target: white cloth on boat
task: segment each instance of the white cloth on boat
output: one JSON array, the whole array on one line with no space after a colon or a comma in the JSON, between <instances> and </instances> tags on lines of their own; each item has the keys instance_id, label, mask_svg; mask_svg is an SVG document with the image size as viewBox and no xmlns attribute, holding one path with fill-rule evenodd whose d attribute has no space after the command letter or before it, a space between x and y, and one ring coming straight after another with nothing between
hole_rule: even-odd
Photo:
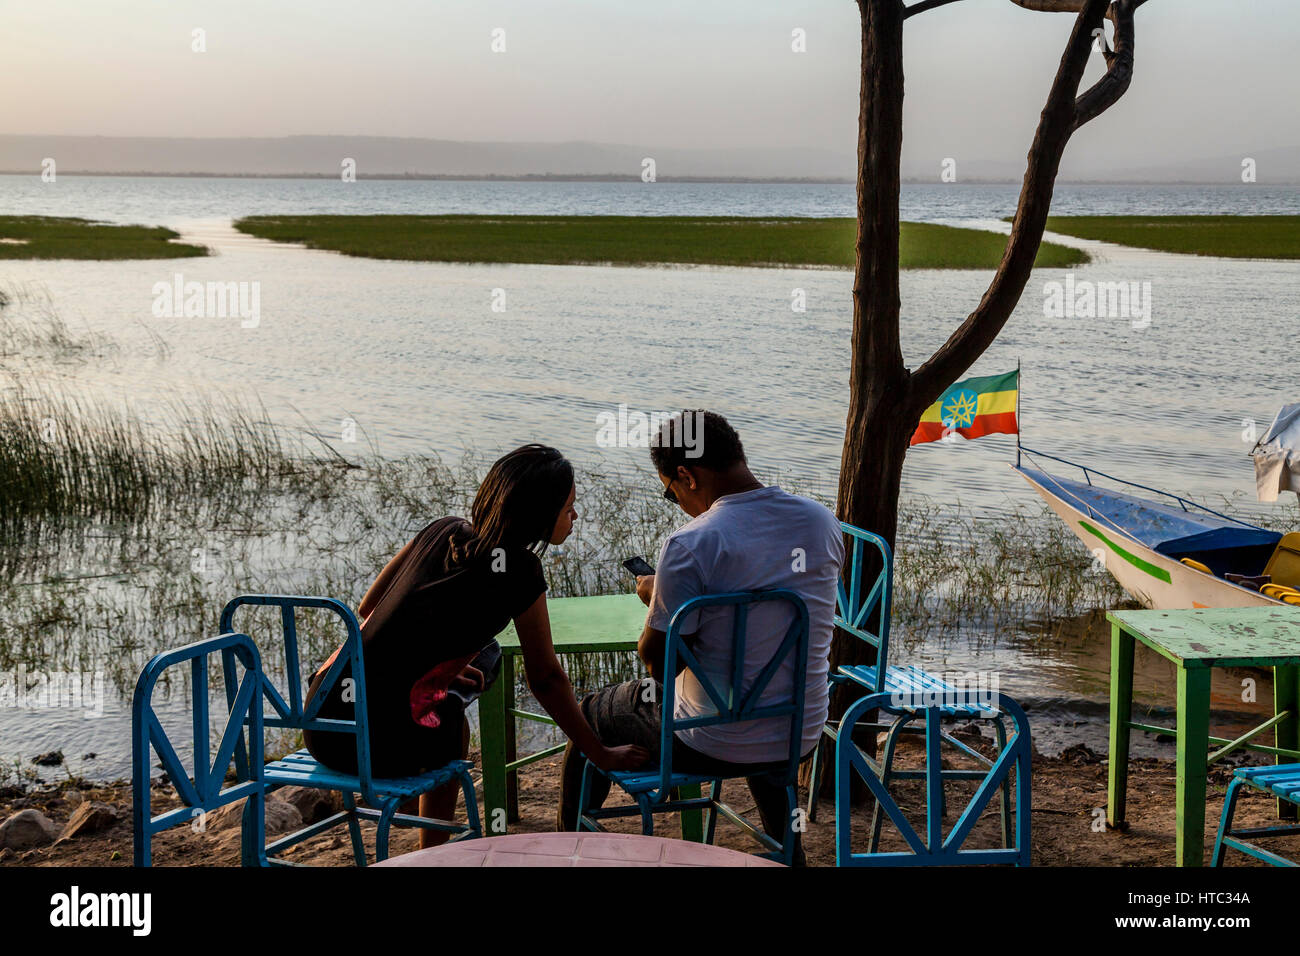
<instances>
[{"instance_id":1,"label":"white cloth on boat","mask_svg":"<svg viewBox=\"0 0 1300 956\"><path fill-rule=\"evenodd\" d=\"M1282 491L1291 491L1300 495L1300 402L1283 407L1278 413L1268 431L1257 445L1253 453L1256 475L1258 499L1262 502L1275 502Z\"/></svg>"}]
</instances>

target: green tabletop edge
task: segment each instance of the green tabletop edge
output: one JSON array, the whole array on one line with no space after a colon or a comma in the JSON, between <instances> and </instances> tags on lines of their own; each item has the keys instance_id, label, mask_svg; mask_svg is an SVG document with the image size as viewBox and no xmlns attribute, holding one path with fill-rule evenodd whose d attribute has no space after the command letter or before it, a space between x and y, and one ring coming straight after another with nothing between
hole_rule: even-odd
<instances>
[{"instance_id":1,"label":"green tabletop edge","mask_svg":"<svg viewBox=\"0 0 1300 956\"><path fill-rule=\"evenodd\" d=\"M1107 620L1164 656L1185 667L1284 666L1300 662L1300 607L1280 605L1276 607L1208 608L1165 610L1120 610L1107 612Z\"/></svg>"},{"instance_id":2,"label":"green tabletop edge","mask_svg":"<svg viewBox=\"0 0 1300 956\"><path fill-rule=\"evenodd\" d=\"M635 650L645 622L647 609L636 594L627 594L549 599L547 604L555 650L560 653ZM497 639L505 653L518 653L520 649L518 636L512 622Z\"/></svg>"}]
</instances>

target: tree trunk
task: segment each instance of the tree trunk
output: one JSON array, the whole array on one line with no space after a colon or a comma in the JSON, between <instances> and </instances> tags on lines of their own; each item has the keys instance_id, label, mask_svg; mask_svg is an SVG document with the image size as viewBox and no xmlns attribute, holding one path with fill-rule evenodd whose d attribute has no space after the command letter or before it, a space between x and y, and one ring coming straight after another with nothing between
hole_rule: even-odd
<instances>
[{"instance_id":1,"label":"tree trunk","mask_svg":"<svg viewBox=\"0 0 1300 956\"><path fill-rule=\"evenodd\" d=\"M849 403L838 493L839 518L881 536L894 548L901 473L910 438L921 414L985 351L1008 319L1028 281L1045 226L1060 160L1073 132L1117 101L1128 87L1132 73L1133 11L1146 0L1015 0L1024 8L1078 12L1031 147L1017 210L1002 261L980 303L942 347L913 373L904 366L900 347L899 234L900 169L903 128L903 22L908 16L955 0L919 0L906 9L901 0L858 0L863 25L858 155L856 264L853 291L852 359ZM1116 30L1116 49L1106 51L1107 73L1081 97L1077 94L1090 54L1092 37L1108 10ZM829 654L832 672L844 664L874 663L875 649L851 635L837 631ZM829 718L836 722L863 690L859 687L839 687L831 699ZM872 551L862 579L870 582L879 571L879 558ZM823 775L823 794L832 790L834 773ZM865 625L878 634L879 613ZM855 779L854 798L866 792ZM875 740L858 741L874 753ZM831 756L823 741L823 759Z\"/></svg>"},{"instance_id":2,"label":"tree trunk","mask_svg":"<svg viewBox=\"0 0 1300 956\"><path fill-rule=\"evenodd\" d=\"M842 520L882 535L893 546L895 535L902 466L910 436L909 375L903 363L899 338L899 212L904 74L902 57L904 8L900 0L859 0L862 16L863 41L858 154L856 267L853 291L853 363L850 376L850 394L838 494L838 513ZM832 650L831 665L870 662L870 647L849 635L837 634ZM832 703L832 718L836 718L851 701L847 692Z\"/></svg>"},{"instance_id":3,"label":"tree trunk","mask_svg":"<svg viewBox=\"0 0 1300 956\"><path fill-rule=\"evenodd\" d=\"M909 407L910 376L903 364L899 336L899 208L903 113L903 5L900 0L858 0L862 19L862 52L858 152L856 265L853 292L852 364L850 379L850 395L838 493L838 516L844 521L882 535L893 547L903 462L914 423ZM873 648L853 636L837 631L830 654L831 672L843 664L874 662ZM840 688L831 699L830 720L837 720L861 692L861 688ZM823 793L833 784L834 773L824 773ZM823 753L823 767L830 768L830 748ZM868 565L866 581L879 567ZM861 742L873 749L874 740Z\"/></svg>"}]
</instances>

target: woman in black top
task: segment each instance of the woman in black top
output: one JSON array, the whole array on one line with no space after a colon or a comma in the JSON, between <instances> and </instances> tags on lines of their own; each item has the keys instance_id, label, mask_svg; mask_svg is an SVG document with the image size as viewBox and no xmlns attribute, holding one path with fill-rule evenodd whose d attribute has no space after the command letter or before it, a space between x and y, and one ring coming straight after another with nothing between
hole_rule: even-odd
<instances>
[{"instance_id":1,"label":"woman in black top","mask_svg":"<svg viewBox=\"0 0 1300 956\"><path fill-rule=\"evenodd\" d=\"M645 762L649 754L639 746L604 747L585 720L552 644L545 595L547 588L538 552L567 538L577 517L572 466L555 448L530 443L495 461L476 494L469 522L452 516L436 520L421 531L388 563L363 597L360 607L372 773L377 777L400 777L435 768L468 754L469 735L462 701L447 691L482 692L486 676L469 662L513 620L518 633L530 690L567 736L602 769L632 769ZM350 773L356 773L355 736L350 733L305 730L304 745L322 764ZM354 715L347 669L322 703L320 718L352 719ZM456 783L420 797L420 816L450 819L458 793ZM314 699L333 656L312 676L307 700ZM443 842L448 834L420 829L421 847Z\"/></svg>"}]
</instances>

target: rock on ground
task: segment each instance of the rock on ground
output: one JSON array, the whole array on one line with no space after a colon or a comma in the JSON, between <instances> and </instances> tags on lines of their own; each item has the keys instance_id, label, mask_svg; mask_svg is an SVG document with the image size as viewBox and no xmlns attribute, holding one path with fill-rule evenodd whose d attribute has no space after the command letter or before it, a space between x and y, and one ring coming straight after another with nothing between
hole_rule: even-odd
<instances>
[{"instance_id":1,"label":"rock on ground","mask_svg":"<svg viewBox=\"0 0 1300 956\"><path fill-rule=\"evenodd\" d=\"M303 826L303 816L295 806L273 795L265 799L265 828L268 835L294 830ZM219 831L224 829L241 827L245 800L240 800L207 814L204 829L208 831Z\"/></svg>"},{"instance_id":2,"label":"rock on ground","mask_svg":"<svg viewBox=\"0 0 1300 956\"><path fill-rule=\"evenodd\" d=\"M26 808L13 814L0 824L0 846L17 851L26 850L52 843L58 834L55 824L41 812L33 808Z\"/></svg>"},{"instance_id":3,"label":"rock on ground","mask_svg":"<svg viewBox=\"0 0 1300 956\"><path fill-rule=\"evenodd\" d=\"M276 791L271 799L280 799L293 806L299 811L304 825L315 823L343 809L342 796L339 792L303 787L286 787Z\"/></svg>"}]
</instances>

